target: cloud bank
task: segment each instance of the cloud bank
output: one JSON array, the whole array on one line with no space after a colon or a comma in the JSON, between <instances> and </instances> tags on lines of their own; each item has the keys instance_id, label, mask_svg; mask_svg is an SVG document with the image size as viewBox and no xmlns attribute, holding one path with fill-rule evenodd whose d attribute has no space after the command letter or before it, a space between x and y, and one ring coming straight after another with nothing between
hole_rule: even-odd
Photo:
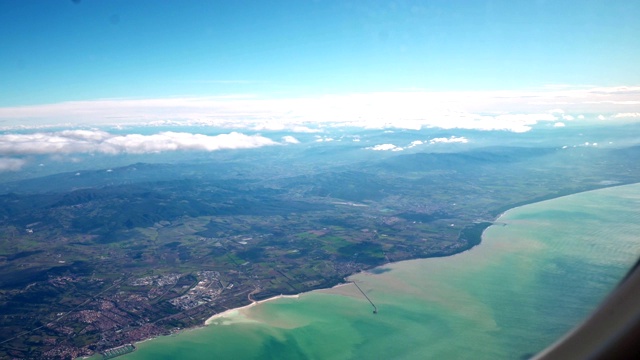
<instances>
[{"instance_id":1,"label":"cloud bank","mask_svg":"<svg viewBox=\"0 0 640 360\"><path fill-rule=\"evenodd\" d=\"M491 130L526 132L539 122L549 122L583 120L582 114L621 114L617 118L638 119L640 87L588 87L553 86L545 88L517 91L457 91L444 92L422 91L388 92L330 95L302 98L285 98L275 99L247 95L153 99L110 99L0 108L0 130L54 126L140 126L207 126L244 131L288 131L298 133L313 133L336 127L354 127L372 129L422 129L426 128Z\"/></svg>"},{"instance_id":2,"label":"cloud bank","mask_svg":"<svg viewBox=\"0 0 640 360\"><path fill-rule=\"evenodd\" d=\"M179 132L161 132L157 134L147 135L137 134L117 135L99 130L66 130L58 132L41 132L29 134L8 134L0 135L0 155L32 155L55 154L88 153L119 154L123 153L136 154L155 153L180 150L190 150L213 151L227 149L247 149L279 144L268 138L258 135L247 135L236 132L212 136ZM7 167L18 166L6 160Z\"/></svg>"}]
</instances>

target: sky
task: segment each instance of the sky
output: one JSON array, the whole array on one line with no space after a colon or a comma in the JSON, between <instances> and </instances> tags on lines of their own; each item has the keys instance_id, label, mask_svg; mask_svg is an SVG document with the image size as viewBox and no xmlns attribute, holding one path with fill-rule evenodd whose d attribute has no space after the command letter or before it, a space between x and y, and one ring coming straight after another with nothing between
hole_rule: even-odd
<instances>
[{"instance_id":1,"label":"sky","mask_svg":"<svg viewBox=\"0 0 640 360\"><path fill-rule=\"evenodd\" d=\"M640 2L633 0L531 0L334 1L52 0L0 0L0 159L10 171L21 167L26 156L51 152L141 153L177 149L197 149L210 151L297 143L295 134L328 132L334 128L396 129L466 129L523 133L539 125L557 128L580 121L640 122ZM216 135L174 131L166 127L188 125L223 129ZM122 132L135 125L165 128L147 134ZM285 137L267 138L262 133L269 131L289 131Z\"/></svg>"},{"instance_id":2,"label":"sky","mask_svg":"<svg viewBox=\"0 0 640 360\"><path fill-rule=\"evenodd\" d=\"M249 94L272 98L415 90L446 91L523 90L557 84L607 86L640 85L640 47L637 40L640 36L640 2L587 0L531 1L496 0L478 1L445 0L429 1L281 1L49 0L0 0L0 106L5 107L112 98L159 98Z\"/></svg>"}]
</instances>

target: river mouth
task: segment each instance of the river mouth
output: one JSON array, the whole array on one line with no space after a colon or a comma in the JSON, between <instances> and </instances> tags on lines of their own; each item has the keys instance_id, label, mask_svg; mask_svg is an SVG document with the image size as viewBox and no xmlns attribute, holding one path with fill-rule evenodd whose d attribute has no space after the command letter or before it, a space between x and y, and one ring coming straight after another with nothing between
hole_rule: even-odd
<instances>
[{"instance_id":1,"label":"river mouth","mask_svg":"<svg viewBox=\"0 0 640 360\"><path fill-rule=\"evenodd\" d=\"M302 294L296 298L282 298L239 310L218 318L206 327L141 343L135 352L122 357L128 359L194 359L209 358L214 354L220 358L301 358L336 359L377 358L412 359L439 358L513 359L530 357L552 343L584 319L616 285L635 262L640 252L640 183L577 194L528 205L507 211L483 235L482 243L470 250L450 257L413 260L386 265L374 273L361 273L351 277L376 306L379 313L373 315L371 304L355 286L348 285Z\"/></svg>"}]
</instances>

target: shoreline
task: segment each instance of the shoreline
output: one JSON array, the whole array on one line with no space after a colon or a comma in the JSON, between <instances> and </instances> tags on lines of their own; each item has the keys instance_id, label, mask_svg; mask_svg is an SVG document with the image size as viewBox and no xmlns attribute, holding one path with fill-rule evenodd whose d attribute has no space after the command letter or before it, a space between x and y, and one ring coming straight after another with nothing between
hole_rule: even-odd
<instances>
[{"instance_id":1,"label":"shoreline","mask_svg":"<svg viewBox=\"0 0 640 360\"><path fill-rule=\"evenodd\" d=\"M298 299L301 295L305 293L305 292L293 295L286 295L282 294L269 298L261 300L251 302L250 304L235 308L232 308L216 314L210 317L204 322L204 326L208 326L213 323L214 320L224 317L228 315L233 312L239 312L239 311L253 307L259 304L279 299L287 298L291 298Z\"/></svg>"},{"instance_id":2,"label":"shoreline","mask_svg":"<svg viewBox=\"0 0 640 360\"><path fill-rule=\"evenodd\" d=\"M623 181L615 184L598 184L589 186L581 190L566 190L541 196L535 198L514 203L504 206L502 206L491 212L491 215L497 219L509 211L514 209L533 204L561 198L588 192L637 184L640 184L640 182L635 181L627 182Z\"/></svg>"},{"instance_id":3,"label":"shoreline","mask_svg":"<svg viewBox=\"0 0 640 360\"><path fill-rule=\"evenodd\" d=\"M269 298L261 300L255 300L246 305L229 309L213 315L205 320L203 324L192 327L186 328L171 332L170 334L160 335L151 337L138 341L132 343L137 349L138 345L160 338L170 336L174 336L184 332L197 330L209 326L213 325L213 322L218 319L229 315L233 312L237 312L267 302L279 299L287 298L296 299L305 294L315 291L327 290L341 287L349 285L351 282L342 282L331 287L319 289L315 289L297 294L289 295L282 294ZM75 360L85 359L91 359L96 356L97 352L91 355L87 355L75 358ZM355 275L352 274L348 276Z\"/></svg>"},{"instance_id":4,"label":"shoreline","mask_svg":"<svg viewBox=\"0 0 640 360\"><path fill-rule=\"evenodd\" d=\"M600 190L637 184L639 182L632 182L598 187L566 194L555 194L547 197L543 197L530 200L515 204L508 208L502 210L497 214L492 214L494 217L492 221L484 222L485 226L481 223L475 223L462 229L472 228L478 225L482 227L482 231L477 235L477 242L471 242L467 246L452 254L436 254L432 256L420 257L385 263L371 268L350 274L344 277L344 281L327 288L314 289L291 295L286 295L282 294L261 300L253 300L249 304L234 308L229 309L213 315L205 320L204 324L188 328L181 329L168 335L161 335L152 337L133 343L134 346L155 339L166 336L172 336L187 331L195 330L203 327L212 325L215 320L229 315L234 312L238 312L250 308L259 304L283 298L293 298L298 299L300 296L310 292L328 290L342 287L352 284L347 279L355 275L365 273L372 273L371 270L381 267L404 262L436 258L448 257L458 255L469 251L482 244L482 238L484 233L490 226L497 225L496 221L510 211L529 205L544 202L577 194ZM88 357L79 357L79 359Z\"/></svg>"},{"instance_id":5,"label":"shoreline","mask_svg":"<svg viewBox=\"0 0 640 360\"><path fill-rule=\"evenodd\" d=\"M264 303L280 299L299 299L302 295L317 291L320 292L347 286L353 283L352 281L346 281L327 288L315 289L303 292L297 294L289 295L282 294L265 299L261 300L255 300L249 304L240 307L234 308L229 309L219 313L213 315L206 320L203 325L196 328L198 328L206 326L210 326L214 321L218 319L229 315L232 313L241 311L258 305ZM351 276L358 274L359 273L354 273L344 278L346 279ZM410 261L415 259L405 260L397 262L398 263L405 261ZM190 330L194 328L184 329L185 330ZM382 267L389 264L383 264Z\"/></svg>"},{"instance_id":6,"label":"shoreline","mask_svg":"<svg viewBox=\"0 0 640 360\"><path fill-rule=\"evenodd\" d=\"M374 269L384 266L410 261L421 260L431 258L449 257L464 253L482 244L482 238L485 231L490 227L499 224L495 222L508 212L525 206L548 201L578 194L610 188L620 187L629 185L640 184L636 182L631 183L623 183L600 186L589 189L578 191L574 193L558 193L536 198L511 205L511 207L503 209L497 214L491 214L495 217L490 221L476 223L463 228L459 237L462 236L465 229L472 230L482 229L479 234L465 234L470 236L471 240L466 247L455 253L446 255L436 254L424 258L420 257L385 263L362 271L350 274L344 277L345 281L327 288L315 289L292 295L286 295L282 294L266 299L255 301L247 305L230 309L214 315L209 318L204 322L203 326L208 326L215 320L230 314L231 312L240 311L262 303L283 298L298 298L304 294L316 291L324 291L350 285L352 283L346 279L358 274L370 272Z\"/></svg>"},{"instance_id":7,"label":"shoreline","mask_svg":"<svg viewBox=\"0 0 640 360\"><path fill-rule=\"evenodd\" d=\"M325 291L350 285L353 282L346 279L358 274L367 273L373 274L372 270L381 267L404 262L420 260L431 258L437 258L453 256L469 251L476 247L482 243L482 235L487 228L495 224L495 220L499 219L506 212L512 209L508 210L495 217L493 221L484 223L489 223L489 225L485 226L478 236L475 243L470 243L465 247L459 251L452 254L442 255L444 254L437 254L427 257L420 257L385 263L371 268L350 274L344 277L344 281L336 284L330 287L309 290L297 294L289 295L282 294L261 300L253 300L249 304L234 308L229 309L219 313L215 314L208 318L200 325L188 328L181 329L168 335L161 335L142 340L134 343L134 346L149 341L166 336L173 336L186 331L191 331L214 325L214 321L229 315L233 313L248 309L257 305L271 301L284 298L293 298L297 299L302 295L316 291ZM514 208L520 207L525 205L521 205ZM475 224L471 227L479 225Z\"/></svg>"}]
</instances>

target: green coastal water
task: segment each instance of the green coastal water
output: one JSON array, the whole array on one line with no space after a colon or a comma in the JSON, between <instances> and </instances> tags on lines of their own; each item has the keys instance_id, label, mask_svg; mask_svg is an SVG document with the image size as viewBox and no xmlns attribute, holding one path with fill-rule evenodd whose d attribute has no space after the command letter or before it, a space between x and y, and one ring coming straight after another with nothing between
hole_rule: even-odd
<instances>
[{"instance_id":1,"label":"green coastal water","mask_svg":"<svg viewBox=\"0 0 640 360\"><path fill-rule=\"evenodd\" d=\"M414 359L437 358L512 359L525 358L549 345L579 322L611 291L640 255L640 183L573 195L509 210L483 234L482 244L467 252L450 257L409 261L392 264L376 269L375 273L359 274L352 277L377 305L379 313L374 315L370 304L353 285L303 294L298 298L279 299L241 310L217 319L209 326L141 343L137 350L121 359L368 359Z\"/></svg>"}]
</instances>

